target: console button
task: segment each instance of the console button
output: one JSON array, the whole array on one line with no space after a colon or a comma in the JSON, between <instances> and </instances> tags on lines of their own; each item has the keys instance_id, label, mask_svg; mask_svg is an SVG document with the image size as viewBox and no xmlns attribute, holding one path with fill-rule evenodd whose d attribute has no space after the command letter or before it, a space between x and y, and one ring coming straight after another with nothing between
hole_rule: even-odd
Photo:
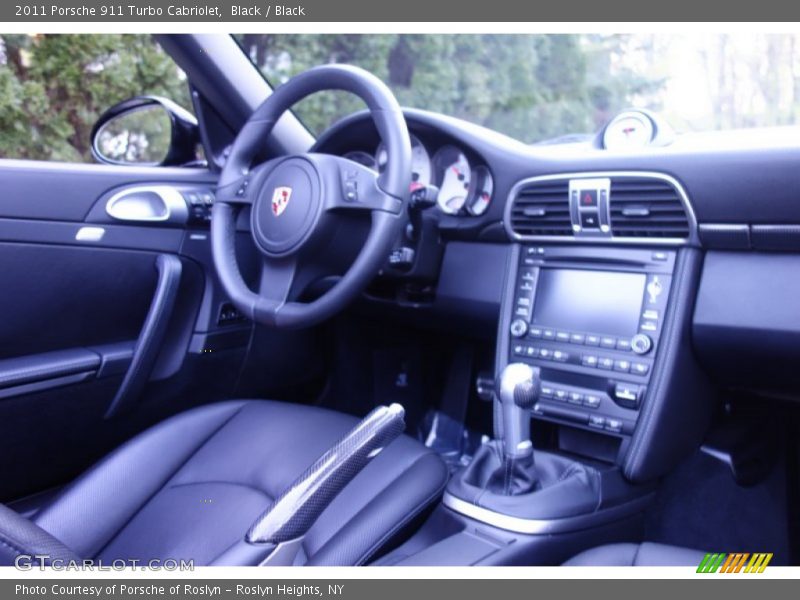
<instances>
[{"instance_id":1,"label":"console button","mask_svg":"<svg viewBox=\"0 0 800 600\"><path fill-rule=\"evenodd\" d=\"M570 342L574 344L583 344L585 340L585 336L582 334L573 333L570 337Z\"/></svg>"},{"instance_id":2,"label":"console button","mask_svg":"<svg viewBox=\"0 0 800 600\"><path fill-rule=\"evenodd\" d=\"M543 359L549 360L552 356L552 350L551 350L547 348L542 348L539 352L539 357Z\"/></svg>"},{"instance_id":3,"label":"console button","mask_svg":"<svg viewBox=\"0 0 800 600\"><path fill-rule=\"evenodd\" d=\"M598 363L598 357L594 355L582 355L581 360L581 365L589 367L597 367Z\"/></svg>"},{"instance_id":4,"label":"console button","mask_svg":"<svg viewBox=\"0 0 800 600\"><path fill-rule=\"evenodd\" d=\"M515 319L510 326L510 331L512 336L516 337L520 337L524 336L527 332L527 324L524 320L520 319Z\"/></svg>"},{"instance_id":5,"label":"console button","mask_svg":"<svg viewBox=\"0 0 800 600\"><path fill-rule=\"evenodd\" d=\"M616 383L614 390L614 395L616 399L629 406L634 407L638 404L640 392L639 386L633 384L623 383Z\"/></svg>"},{"instance_id":6,"label":"console button","mask_svg":"<svg viewBox=\"0 0 800 600\"><path fill-rule=\"evenodd\" d=\"M556 350L554 351L553 352L553 359L560 362L564 362L568 361L569 357L569 354L560 350Z\"/></svg>"},{"instance_id":7,"label":"console button","mask_svg":"<svg viewBox=\"0 0 800 600\"><path fill-rule=\"evenodd\" d=\"M525 354L527 349L526 345L518 344L513 346L513 353L516 355L520 356Z\"/></svg>"},{"instance_id":8,"label":"console button","mask_svg":"<svg viewBox=\"0 0 800 600\"><path fill-rule=\"evenodd\" d=\"M583 404L590 408L598 408L600 404L601 400L600 396L593 394L585 394L583 400Z\"/></svg>"},{"instance_id":9,"label":"console button","mask_svg":"<svg viewBox=\"0 0 800 600\"><path fill-rule=\"evenodd\" d=\"M614 359L606 357L601 357L598 361L599 368L609 370L613 369L614 365Z\"/></svg>"},{"instance_id":10,"label":"console button","mask_svg":"<svg viewBox=\"0 0 800 600\"><path fill-rule=\"evenodd\" d=\"M628 372L631 367L631 363L626 360L618 360L614 362L614 370L620 372Z\"/></svg>"},{"instance_id":11,"label":"console button","mask_svg":"<svg viewBox=\"0 0 800 600\"><path fill-rule=\"evenodd\" d=\"M580 192L580 201L579 203L581 208L592 208L598 206L598 191L595 189L585 189Z\"/></svg>"},{"instance_id":12,"label":"console button","mask_svg":"<svg viewBox=\"0 0 800 600\"><path fill-rule=\"evenodd\" d=\"M643 331L653 332L657 331L657 321L649 321L647 320L642 322L640 329Z\"/></svg>"},{"instance_id":13,"label":"console button","mask_svg":"<svg viewBox=\"0 0 800 600\"><path fill-rule=\"evenodd\" d=\"M658 310L652 309L648 309L644 311L643 312L642 317L645 319L656 321L659 319L659 314Z\"/></svg>"},{"instance_id":14,"label":"console button","mask_svg":"<svg viewBox=\"0 0 800 600\"><path fill-rule=\"evenodd\" d=\"M599 217L597 211L593 210L586 211L582 210L580 212L580 223L583 228L595 229L599 228Z\"/></svg>"},{"instance_id":15,"label":"console button","mask_svg":"<svg viewBox=\"0 0 800 600\"><path fill-rule=\"evenodd\" d=\"M543 329L542 336L544 339L548 339L551 340L555 338L555 331L551 329Z\"/></svg>"},{"instance_id":16,"label":"console button","mask_svg":"<svg viewBox=\"0 0 800 600\"><path fill-rule=\"evenodd\" d=\"M556 334L556 338L558 341L567 342L570 340L570 336L569 332L559 331Z\"/></svg>"},{"instance_id":17,"label":"console button","mask_svg":"<svg viewBox=\"0 0 800 600\"><path fill-rule=\"evenodd\" d=\"M554 390L552 386L546 385L542 385L540 389L540 394L542 397L549 398L553 396L554 392Z\"/></svg>"},{"instance_id":18,"label":"console button","mask_svg":"<svg viewBox=\"0 0 800 600\"><path fill-rule=\"evenodd\" d=\"M554 393L554 397L558 400L565 401L567 400L567 391L563 389L555 389Z\"/></svg>"},{"instance_id":19,"label":"console button","mask_svg":"<svg viewBox=\"0 0 800 600\"><path fill-rule=\"evenodd\" d=\"M606 430L617 433L622 431L622 421L618 419L612 419L610 418L606 420L605 427Z\"/></svg>"},{"instance_id":20,"label":"console button","mask_svg":"<svg viewBox=\"0 0 800 600\"><path fill-rule=\"evenodd\" d=\"M617 350L626 351L631 351L631 343L629 339L625 338L617 339L617 347L616 345Z\"/></svg>"},{"instance_id":21,"label":"console button","mask_svg":"<svg viewBox=\"0 0 800 600\"><path fill-rule=\"evenodd\" d=\"M543 334L543 332L541 328L535 327L537 328L530 328L529 331L529 335L532 337L537 338L541 338Z\"/></svg>"},{"instance_id":22,"label":"console button","mask_svg":"<svg viewBox=\"0 0 800 600\"><path fill-rule=\"evenodd\" d=\"M610 337L602 337L601 340L601 346L605 348L613 349L616 348L616 338Z\"/></svg>"},{"instance_id":23,"label":"console button","mask_svg":"<svg viewBox=\"0 0 800 600\"><path fill-rule=\"evenodd\" d=\"M530 309L523 307L517 306L515 310L515 316L518 317L528 320L530 316Z\"/></svg>"},{"instance_id":24,"label":"console button","mask_svg":"<svg viewBox=\"0 0 800 600\"><path fill-rule=\"evenodd\" d=\"M535 358L539 355L539 351L537 347L528 346L526 350L526 355L531 358Z\"/></svg>"},{"instance_id":25,"label":"console button","mask_svg":"<svg viewBox=\"0 0 800 600\"><path fill-rule=\"evenodd\" d=\"M641 355L645 354L651 350L652 346L652 341L650 337L644 334L639 333L635 335L631 340L631 347L634 352Z\"/></svg>"},{"instance_id":26,"label":"console button","mask_svg":"<svg viewBox=\"0 0 800 600\"><path fill-rule=\"evenodd\" d=\"M586 345L598 346L600 343L600 337L595 335L586 335L585 340Z\"/></svg>"},{"instance_id":27,"label":"console button","mask_svg":"<svg viewBox=\"0 0 800 600\"><path fill-rule=\"evenodd\" d=\"M589 415L588 420L588 425L591 427L600 428L600 429L604 428L605 424L605 418L601 416L595 415Z\"/></svg>"},{"instance_id":28,"label":"console button","mask_svg":"<svg viewBox=\"0 0 800 600\"><path fill-rule=\"evenodd\" d=\"M631 366L631 372L637 375L648 375L650 367L649 364L645 363L634 362Z\"/></svg>"},{"instance_id":29,"label":"console button","mask_svg":"<svg viewBox=\"0 0 800 600\"><path fill-rule=\"evenodd\" d=\"M645 289L646 289L646 293L647 303L652 305L657 303L664 290L664 286L660 275L651 275Z\"/></svg>"},{"instance_id":30,"label":"console button","mask_svg":"<svg viewBox=\"0 0 800 600\"><path fill-rule=\"evenodd\" d=\"M568 402L574 404L583 404L583 394L576 392L569 392L568 397Z\"/></svg>"}]
</instances>

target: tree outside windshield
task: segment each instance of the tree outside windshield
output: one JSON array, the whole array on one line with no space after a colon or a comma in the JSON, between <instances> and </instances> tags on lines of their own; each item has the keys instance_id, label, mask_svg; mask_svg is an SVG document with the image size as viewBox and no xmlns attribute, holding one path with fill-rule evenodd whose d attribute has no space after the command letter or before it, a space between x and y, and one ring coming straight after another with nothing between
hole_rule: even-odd
<instances>
[{"instance_id":1,"label":"tree outside windshield","mask_svg":"<svg viewBox=\"0 0 800 600\"><path fill-rule=\"evenodd\" d=\"M705 35L337 35L236 35L246 52L273 85L315 65L332 62L357 64L386 80L402 104L448 114L481 124L526 142L537 142L571 134L594 134L615 112L633 106L660 111L678 131L686 131L797 124L800 117L800 68L798 36L765 34ZM0 44L0 157L68 161L91 161L90 131L102 111L122 100L141 94L164 95L191 110L185 75L150 36L81 34L2 35ZM364 106L352 96L341 93L322 93L305 100L296 107L296 113L315 135L338 119Z\"/></svg>"},{"instance_id":2,"label":"tree outside windshield","mask_svg":"<svg viewBox=\"0 0 800 600\"><path fill-rule=\"evenodd\" d=\"M440 112L481 124L526 142L538 142L571 134L593 134L617 112L628 107L646 108L662 113L677 131L689 131L797 124L800 113L800 65L797 36L768 34L667 35L663 34L612 35L467 35L331 35L252 35L236 35L244 50L273 86L314 65L332 62L355 64L375 73L389 85L402 105ZM296 114L315 135L343 116L363 107L363 103L343 93L328 92L311 97L297 106Z\"/></svg>"}]
</instances>

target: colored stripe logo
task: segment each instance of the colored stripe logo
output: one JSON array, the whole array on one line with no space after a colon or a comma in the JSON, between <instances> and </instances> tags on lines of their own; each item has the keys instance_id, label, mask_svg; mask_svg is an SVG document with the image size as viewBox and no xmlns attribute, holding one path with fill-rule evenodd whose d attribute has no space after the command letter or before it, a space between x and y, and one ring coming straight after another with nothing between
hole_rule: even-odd
<instances>
[{"instance_id":1,"label":"colored stripe logo","mask_svg":"<svg viewBox=\"0 0 800 600\"><path fill-rule=\"evenodd\" d=\"M697 573L763 573L773 557L773 553L707 553L697 568Z\"/></svg>"}]
</instances>

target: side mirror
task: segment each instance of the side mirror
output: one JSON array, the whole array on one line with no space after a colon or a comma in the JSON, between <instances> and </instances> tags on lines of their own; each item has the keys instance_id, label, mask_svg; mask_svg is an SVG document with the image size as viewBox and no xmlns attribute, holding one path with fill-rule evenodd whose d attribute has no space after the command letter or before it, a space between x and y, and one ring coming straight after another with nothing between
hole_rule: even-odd
<instances>
[{"instance_id":1,"label":"side mirror","mask_svg":"<svg viewBox=\"0 0 800 600\"><path fill-rule=\"evenodd\" d=\"M120 102L104 112L92 128L92 154L97 161L110 164L121 165L180 166L198 162L199 131L197 120L191 113L169 99L157 96L139 96Z\"/></svg>"}]
</instances>

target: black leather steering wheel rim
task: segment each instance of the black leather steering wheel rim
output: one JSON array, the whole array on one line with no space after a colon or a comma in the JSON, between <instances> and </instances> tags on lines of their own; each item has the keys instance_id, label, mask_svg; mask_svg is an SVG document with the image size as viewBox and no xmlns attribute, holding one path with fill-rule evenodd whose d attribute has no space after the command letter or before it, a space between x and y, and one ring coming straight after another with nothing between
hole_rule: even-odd
<instances>
[{"instance_id":1,"label":"black leather steering wheel rim","mask_svg":"<svg viewBox=\"0 0 800 600\"><path fill-rule=\"evenodd\" d=\"M408 199L411 174L411 151L410 138L402 111L391 91L380 79L360 68L344 65L324 65L301 73L280 86L258 107L237 136L220 177L211 223L211 239L213 260L219 280L234 306L254 321L276 328L302 327L311 326L332 316L357 297L384 264L403 223L402 217ZM280 294L256 293L247 286L241 274L235 253L236 217L242 206L250 204L255 217L256 206L263 206L265 194L273 190L272 216L268 210L258 210L272 227L280 216L274 205L280 179L274 174L290 169L317 170L321 195L313 210L318 211L306 219L309 235L317 225L320 215L328 210L364 210L371 214L371 227L366 241L352 265L333 287L312 302L304 303L282 298ZM256 166L252 165L264 141L282 114L298 101L313 93L326 90L340 90L354 93L366 103L379 134L387 149L388 160L385 170L379 175L345 159L330 156L310 154L279 158ZM296 247L270 246L268 240L261 244L263 264L275 278L275 286L281 286L284 273L293 262L290 256ZM358 200L349 200L343 178L352 178L357 184ZM292 207L304 202L314 204L313 199L301 198L294 199ZM265 280L262 284L262 292L271 283Z\"/></svg>"}]
</instances>

